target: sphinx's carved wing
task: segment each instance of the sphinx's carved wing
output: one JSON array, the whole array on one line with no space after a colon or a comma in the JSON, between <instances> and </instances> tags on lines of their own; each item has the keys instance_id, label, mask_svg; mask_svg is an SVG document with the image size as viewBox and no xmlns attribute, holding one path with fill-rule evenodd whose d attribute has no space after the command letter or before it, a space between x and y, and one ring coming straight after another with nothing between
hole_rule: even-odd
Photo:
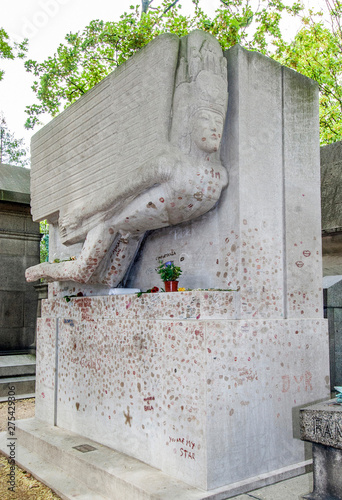
<instances>
[{"instance_id":1,"label":"sphinx's carved wing","mask_svg":"<svg viewBox=\"0 0 342 500\"><path fill-rule=\"evenodd\" d=\"M31 200L33 220L47 219L55 223L60 211L67 214L69 207L76 203L81 208L104 196L113 197L106 202L115 204L115 198L120 198L125 191L125 183L138 171L139 167L158 154L168 141L171 109L179 46L179 38L175 35L162 35L146 46L33 136L31 147L32 159L31 182ZM76 234L70 232L64 242L75 240Z\"/></svg>"}]
</instances>

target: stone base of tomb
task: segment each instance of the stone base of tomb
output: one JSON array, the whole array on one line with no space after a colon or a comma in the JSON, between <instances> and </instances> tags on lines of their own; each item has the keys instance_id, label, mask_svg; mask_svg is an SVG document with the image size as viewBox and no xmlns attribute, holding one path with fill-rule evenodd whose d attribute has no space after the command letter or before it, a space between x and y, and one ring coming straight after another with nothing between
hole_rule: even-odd
<instances>
[{"instance_id":1,"label":"stone base of tomb","mask_svg":"<svg viewBox=\"0 0 342 500\"><path fill-rule=\"evenodd\" d=\"M299 436L299 408L310 402L326 399L329 392L329 367L327 358L320 353L328 351L327 321L318 319L237 319L239 292L190 291L169 293L72 298L69 302L61 298L42 301L42 318L38 321L37 355L36 416L46 425L57 426L61 431L73 433L129 456L197 489L208 491L224 488L226 495L229 485L242 482L247 485L245 491L254 487L255 478L260 476L279 480L279 471L286 469L303 473L303 465L311 458Z\"/></svg>"},{"instance_id":2,"label":"stone base of tomb","mask_svg":"<svg viewBox=\"0 0 342 500\"><path fill-rule=\"evenodd\" d=\"M307 471L308 462L297 464L208 491L192 486L138 460L67 430L52 426L35 418L18 422L14 452L16 463L53 489L62 499L87 498L94 500L120 500L124 499L135 500L147 499L175 500L200 500L204 499L221 500L301 474ZM9 441L6 431L0 434L0 450L9 455L11 451L8 446Z\"/></svg>"}]
</instances>

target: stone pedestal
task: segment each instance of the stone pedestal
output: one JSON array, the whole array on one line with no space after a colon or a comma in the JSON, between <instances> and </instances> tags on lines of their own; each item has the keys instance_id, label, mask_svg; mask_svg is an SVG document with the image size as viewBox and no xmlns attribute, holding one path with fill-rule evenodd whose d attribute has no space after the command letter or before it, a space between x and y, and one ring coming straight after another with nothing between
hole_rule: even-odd
<instances>
[{"instance_id":1,"label":"stone pedestal","mask_svg":"<svg viewBox=\"0 0 342 500\"><path fill-rule=\"evenodd\" d=\"M328 345L325 321L316 319L300 320L236 320L240 292L178 292L141 296L121 296L73 298L68 304L64 299L44 300L38 332L36 416L46 422L74 432L134 457L168 474L196 487L209 490L245 480L245 492L258 475L268 473L271 481L276 481L285 467L292 466L291 473L302 472L308 458L301 442L293 438L295 418L292 409L325 396L329 365L317 362Z\"/></svg>"},{"instance_id":2,"label":"stone pedestal","mask_svg":"<svg viewBox=\"0 0 342 500\"><path fill-rule=\"evenodd\" d=\"M312 442L313 459L314 469L314 489L312 493L303 497L309 500L339 500L342 496L342 406L333 401L310 406L300 411L301 417L301 436L303 440Z\"/></svg>"}]
</instances>

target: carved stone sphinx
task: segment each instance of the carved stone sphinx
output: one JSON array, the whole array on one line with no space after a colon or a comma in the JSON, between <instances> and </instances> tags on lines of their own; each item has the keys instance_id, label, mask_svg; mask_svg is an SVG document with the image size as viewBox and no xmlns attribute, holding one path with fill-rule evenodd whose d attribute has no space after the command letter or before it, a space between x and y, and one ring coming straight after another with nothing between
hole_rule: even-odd
<instances>
[{"instance_id":1,"label":"carved stone sphinx","mask_svg":"<svg viewBox=\"0 0 342 500\"><path fill-rule=\"evenodd\" d=\"M83 242L82 250L76 260L57 263L44 263L26 270L26 279L31 282L43 277L51 281L63 281L70 280L82 283L101 283L114 288L119 284L133 259L146 231L181 223L200 216L209 211L218 201L222 191L228 184L228 175L220 160L220 145L227 107L227 65L218 42L205 32L196 31L180 40L174 35L163 35L150 44L57 118L56 131L53 122L37 134L33 144L33 184L32 211L35 219L47 218L51 223L58 224L61 242L65 245ZM88 136L83 135L84 128L88 130ZM62 131L69 127L69 135Z\"/></svg>"}]
</instances>

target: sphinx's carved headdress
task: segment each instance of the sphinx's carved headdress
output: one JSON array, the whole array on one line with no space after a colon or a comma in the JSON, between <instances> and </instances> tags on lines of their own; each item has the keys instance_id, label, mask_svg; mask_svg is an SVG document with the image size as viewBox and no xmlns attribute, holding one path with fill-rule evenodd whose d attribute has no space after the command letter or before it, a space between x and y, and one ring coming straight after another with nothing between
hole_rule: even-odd
<instances>
[{"instance_id":1,"label":"sphinx's carved headdress","mask_svg":"<svg viewBox=\"0 0 342 500\"><path fill-rule=\"evenodd\" d=\"M188 152L190 147L190 136L194 116L199 110L204 109L219 113L222 117L224 122L226 114L228 97L227 86L227 63L217 39L201 31L195 31L181 39L179 58L176 76L172 113L171 142L181 148L184 152Z\"/></svg>"}]
</instances>

